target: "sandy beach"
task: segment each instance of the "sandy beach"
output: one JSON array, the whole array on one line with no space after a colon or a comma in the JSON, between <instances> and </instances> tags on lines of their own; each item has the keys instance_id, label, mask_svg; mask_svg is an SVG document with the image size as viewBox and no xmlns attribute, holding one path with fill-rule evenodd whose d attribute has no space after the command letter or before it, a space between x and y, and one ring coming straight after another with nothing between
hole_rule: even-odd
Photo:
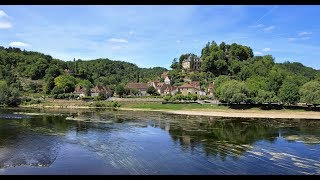
<instances>
[{"instance_id":1,"label":"sandy beach","mask_svg":"<svg viewBox=\"0 0 320 180\"><path fill-rule=\"evenodd\" d=\"M155 111L167 113L172 114L191 115L200 116L204 116L223 117L227 117L248 118L263 118L280 119L278 118L285 119L319 119L320 121L320 112L298 112L300 111L295 112L289 111L291 112L279 111L280 112L274 111L264 111L242 110L149 110L145 109L127 108L118 108L121 110L143 111Z\"/></svg>"}]
</instances>

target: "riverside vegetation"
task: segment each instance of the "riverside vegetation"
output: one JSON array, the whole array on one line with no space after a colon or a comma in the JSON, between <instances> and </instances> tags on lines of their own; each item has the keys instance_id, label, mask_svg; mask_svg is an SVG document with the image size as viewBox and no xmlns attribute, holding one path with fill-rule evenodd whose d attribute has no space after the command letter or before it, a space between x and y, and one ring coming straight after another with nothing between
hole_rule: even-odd
<instances>
[{"instance_id":1,"label":"riverside vegetation","mask_svg":"<svg viewBox=\"0 0 320 180\"><path fill-rule=\"evenodd\" d=\"M300 63L287 61L283 63L276 63L274 58L270 55L260 56L253 56L252 48L234 43L230 45L223 42L219 45L213 41L210 43L206 44L201 53L201 65L199 69L192 71L182 69L182 61L191 53L181 55L179 59L175 58L172 63L171 69L168 74L171 77L173 85L181 85L186 77L193 81L200 81L201 87L206 87L212 82L214 82L214 97L220 101L232 104L243 103L252 104L275 103L293 105L299 103L307 103L316 106L320 103L320 71L306 66ZM124 96L134 90L124 88L125 84L129 82L146 82L154 80L163 72L168 70L162 67L146 68L140 68L134 64L122 61L114 61L107 59L63 61L41 53L23 50L16 48L8 48L0 47L0 106L17 106L21 104L35 104L43 102L46 98L61 99L74 99L78 97L72 93L77 86L88 87L93 87L94 85L109 86L112 92L123 91ZM164 101L184 100L195 101L199 97L191 95L185 96L179 94L172 97L167 95L163 97ZM103 100L98 97L94 100ZM119 104L111 104L114 107ZM97 102L97 106L102 105ZM200 97L205 99L208 97Z\"/></svg>"}]
</instances>

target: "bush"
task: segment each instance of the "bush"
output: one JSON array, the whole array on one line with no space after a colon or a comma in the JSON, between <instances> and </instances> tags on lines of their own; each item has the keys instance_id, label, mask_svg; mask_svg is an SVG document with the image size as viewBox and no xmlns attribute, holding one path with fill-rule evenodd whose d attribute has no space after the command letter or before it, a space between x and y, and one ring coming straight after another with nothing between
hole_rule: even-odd
<instances>
[{"instance_id":1,"label":"bush","mask_svg":"<svg viewBox=\"0 0 320 180\"><path fill-rule=\"evenodd\" d=\"M112 101L111 103L111 107L121 107L121 104L117 101Z\"/></svg>"},{"instance_id":2,"label":"bush","mask_svg":"<svg viewBox=\"0 0 320 180\"><path fill-rule=\"evenodd\" d=\"M101 101L95 101L92 105L92 106L97 107L106 107L107 106L106 103L105 103Z\"/></svg>"},{"instance_id":3,"label":"bush","mask_svg":"<svg viewBox=\"0 0 320 180\"><path fill-rule=\"evenodd\" d=\"M162 98L167 102L170 101L172 97L171 95L166 95Z\"/></svg>"},{"instance_id":4,"label":"bush","mask_svg":"<svg viewBox=\"0 0 320 180\"><path fill-rule=\"evenodd\" d=\"M102 101L96 101L92 103L91 106L94 107L109 107L114 108L119 107L121 106L119 102L115 101L108 101L110 102Z\"/></svg>"},{"instance_id":5,"label":"bush","mask_svg":"<svg viewBox=\"0 0 320 180\"><path fill-rule=\"evenodd\" d=\"M200 100L209 100L210 99L209 96L205 95L204 96L200 96Z\"/></svg>"}]
</instances>

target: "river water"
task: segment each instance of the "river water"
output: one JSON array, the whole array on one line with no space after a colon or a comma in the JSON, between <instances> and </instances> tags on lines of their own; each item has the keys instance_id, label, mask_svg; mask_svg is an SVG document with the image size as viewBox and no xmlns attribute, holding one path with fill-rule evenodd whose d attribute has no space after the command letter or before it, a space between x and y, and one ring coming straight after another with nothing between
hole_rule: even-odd
<instances>
[{"instance_id":1,"label":"river water","mask_svg":"<svg viewBox=\"0 0 320 180\"><path fill-rule=\"evenodd\" d=\"M143 174L209 174L216 175L225 174L229 175L238 174L320 174L320 120L300 120L284 119L280 120L264 119L250 119L206 117L164 114L166 113L103 110L97 111L90 110L56 111L17 109L0 109L0 174Z\"/></svg>"}]
</instances>

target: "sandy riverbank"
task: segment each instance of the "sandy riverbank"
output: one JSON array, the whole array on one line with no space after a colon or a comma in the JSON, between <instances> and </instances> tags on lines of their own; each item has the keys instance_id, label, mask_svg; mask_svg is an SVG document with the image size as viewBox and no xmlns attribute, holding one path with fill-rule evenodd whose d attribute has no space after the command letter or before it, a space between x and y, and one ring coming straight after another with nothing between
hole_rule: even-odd
<instances>
[{"instance_id":1,"label":"sandy riverbank","mask_svg":"<svg viewBox=\"0 0 320 180\"><path fill-rule=\"evenodd\" d=\"M181 110L159 109L134 108L133 108L120 107L116 109L121 110L139 111L160 112L174 114L186 115L201 116L224 117L248 118L260 118L283 119L316 119L320 120L320 112L310 111L296 111L292 110L288 111L284 110L245 110L223 109L199 109ZM58 105L50 106L36 106L30 105L32 106L20 106L26 108L34 108L57 109L105 109L103 108L92 107L86 106L61 106L63 105L57 106Z\"/></svg>"},{"instance_id":2,"label":"sandy riverbank","mask_svg":"<svg viewBox=\"0 0 320 180\"><path fill-rule=\"evenodd\" d=\"M320 112L298 112L300 111L295 112L289 111L291 112L279 111L266 111L262 110L257 111L249 110L150 110L146 109L126 108L118 108L121 110L142 111L155 111L167 113L172 114L191 115L198 116L205 116L222 117L226 117L247 118L264 118L279 119L277 118L284 119L319 119L320 121Z\"/></svg>"}]
</instances>

